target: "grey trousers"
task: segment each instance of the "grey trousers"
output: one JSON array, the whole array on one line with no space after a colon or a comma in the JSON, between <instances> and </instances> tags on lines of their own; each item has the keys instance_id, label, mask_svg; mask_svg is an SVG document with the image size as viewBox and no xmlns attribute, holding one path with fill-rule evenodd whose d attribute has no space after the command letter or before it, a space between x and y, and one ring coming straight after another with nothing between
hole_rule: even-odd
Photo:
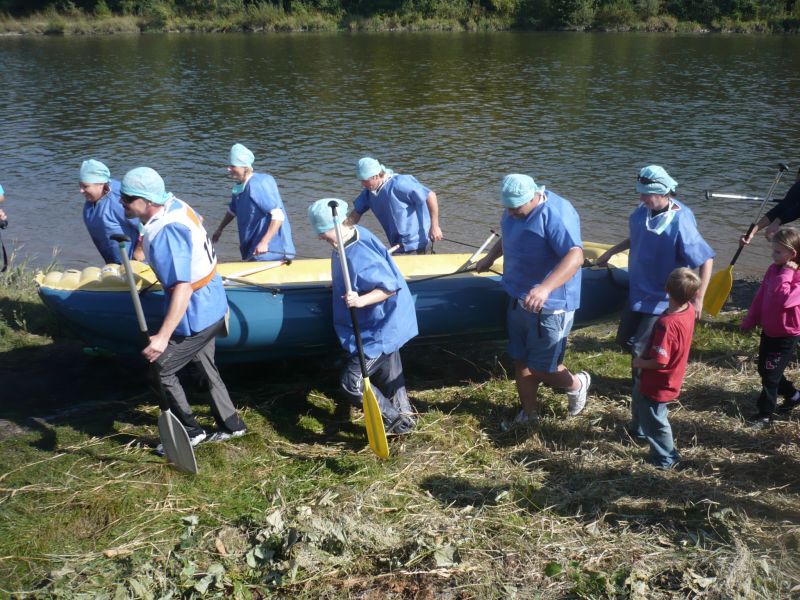
<instances>
[{"instance_id":1,"label":"grey trousers","mask_svg":"<svg viewBox=\"0 0 800 600\"><path fill-rule=\"evenodd\" d=\"M246 428L245 424L239 417L214 362L215 346L215 337L224 327L224 318L215 324L191 336L172 336L165 351L151 366L149 373L149 383L155 394L160 397L159 385L164 393L168 406L185 427L191 438L204 430L198 423L187 400L185 393L177 375L180 370L191 362L194 364L197 376L206 380L211 397L211 410L218 427L230 432Z\"/></svg>"},{"instance_id":2,"label":"grey trousers","mask_svg":"<svg viewBox=\"0 0 800 600\"><path fill-rule=\"evenodd\" d=\"M413 410L410 404L404 381L403 370L399 350L389 354L382 354L375 358L366 360L367 366L367 373L384 421L387 426L393 424L401 416L409 421L413 421ZM357 406L361 406L364 383L358 354L349 357L342 371L340 380L341 388L349 401Z\"/></svg>"}]
</instances>

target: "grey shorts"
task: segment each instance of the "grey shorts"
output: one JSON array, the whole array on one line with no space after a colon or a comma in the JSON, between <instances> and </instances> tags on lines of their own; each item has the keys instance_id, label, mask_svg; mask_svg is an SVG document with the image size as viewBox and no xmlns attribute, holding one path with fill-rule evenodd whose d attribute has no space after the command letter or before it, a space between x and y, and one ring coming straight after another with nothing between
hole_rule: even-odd
<instances>
[{"instance_id":1,"label":"grey shorts","mask_svg":"<svg viewBox=\"0 0 800 600\"><path fill-rule=\"evenodd\" d=\"M568 337L574 321L574 310L555 314L531 313L523 309L520 303L514 300L509 303L507 311L507 326L509 334L508 352L513 359L523 363L531 370L546 373L553 373L563 363Z\"/></svg>"}]
</instances>

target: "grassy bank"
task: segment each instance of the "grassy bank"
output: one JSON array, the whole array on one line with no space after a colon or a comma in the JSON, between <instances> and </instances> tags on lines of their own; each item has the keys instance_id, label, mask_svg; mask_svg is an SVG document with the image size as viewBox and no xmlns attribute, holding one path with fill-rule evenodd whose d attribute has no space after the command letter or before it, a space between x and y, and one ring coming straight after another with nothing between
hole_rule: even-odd
<instances>
[{"instance_id":1,"label":"grassy bank","mask_svg":"<svg viewBox=\"0 0 800 600\"><path fill-rule=\"evenodd\" d=\"M546 393L545 418L538 428L501 433L499 423L517 404L500 343L476 348L432 347L404 354L410 390L421 415L417 431L391 443L392 459L380 463L366 450L361 419L335 410L336 367L325 360L224 368L223 376L251 431L240 440L198 446L199 475L180 475L150 452L157 437L157 407L144 389L141 362L85 355L81 344L53 326L24 276L10 286L0 280L0 368L5 398L0 453L0 596L39 598L283 597L288 598L789 598L799 581L798 416L778 423L772 431L749 431L741 417L750 413L759 378L755 372L756 336L738 333L736 312L698 326L684 393L671 418L686 466L665 474L640 463L646 452L625 435L629 399L628 360L614 348L611 322L574 333L568 363L594 375L589 405L581 416L568 419L563 395ZM196 394L198 412L211 424L201 396ZM753 289L740 287L740 305Z\"/></svg>"},{"instance_id":2,"label":"grassy bank","mask_svg":"<svg viewBox=\"0 0 800 600\"><path fill-rule=\"evenodd\" d=\"M87 35L153 32L280 32L433 31L482 31L537 30L685 32L758 33L797 33L800 29L800 1L792 12L754 18L733 14L715 14L705 19L695 20L657 12L658 3L619 1L597 5L587 0L578 0L561 6L555 2L534 2L516 11L498 12L488 10L475 2L460 9L421 11L402 11L364 15L348 14L341 10L322 11L299 4L289 13L278 5L267 3L250 4L240 10L215 13L195 13L178 11L157 3L152 8L133 14L117 14L106 11L98 13L85 12L78 9L60 10L52 9L23 16L0 13L0 34L43 35Z\"/></svg>"}]
</instances>

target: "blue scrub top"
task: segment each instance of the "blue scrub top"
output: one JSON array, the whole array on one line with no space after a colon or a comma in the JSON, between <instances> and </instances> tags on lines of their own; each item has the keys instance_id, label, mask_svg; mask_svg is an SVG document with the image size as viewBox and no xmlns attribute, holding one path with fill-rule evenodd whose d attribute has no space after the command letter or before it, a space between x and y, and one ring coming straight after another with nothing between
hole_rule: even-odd
<instances>
[{"instance_id":1,"label":"blue scrub top","mask_svg":"<svg viewBox=\"0 0 800 600\"><path fill-rule=\"evenodd\" d=\"M181 282L191 282L191 232L184 224L172 223L165 226L152 241L149 248L148 261L164 289L168 290ZM173 335L188 336L199 332L214 324L225 316L228 305L221 277L217 273L208 284L192 293L187 310L180 322ZM165 315L169 305L170 294L166 292L164 308ZM180 209L180 203L174 203L174 209Z\"/></svg>"},{"instance_id":2,"label":"blue scrub top","mask_svg":"<svg viewBox=\"0 0 800 600\"><path fill-rule=\"evenodd\" d=\"M698 231L695 218L691 210L680 202L673 200L674 218L660 235L648 230L646 224L649 209L643 204L633 211L629 218L629 225L631 246L629 256L629 305L631 310L654 315L661 314L668 306L668 296L664 288L669 274L676 268L683 267L696 268L715 256L713 249L707 244Z\"/></svg>"},{"instance_id":3,"label":"blue scrub top","mask_svg":"<svg viewBox=\"0 0 800 600\"><path fill-rule=\"evenodd\" d=\"M546 202L542 202L524 219L514 218L505 210L501 221L504 264L502 283L507 293L513 298L523 300L534 286L541 284L573 247L582 247L579 216L570 202L550 191L545 191ZM572 311L580 308L581 269L578 269L574 276L558 288L553 290L544 305L543 310L557 310Z\"/></svg>"},{"instance_id":4,"label":"blue scrub top","mask_svg":"<svg viewBox=\"0 0 800 600\"><path fill-rule=\"evenodd\" d=\"M354 202L354 210L361 215L371 209L384 230L391 247L401 243L402 252L411 252L426 248L431 224L431 219L426 199L431 191L410 175L394 175L384 183L376 195L365 188Z\"/></svg>"},{"instance_id":5,"label":"blue scrub top","mask_svg":"<svg viewBox=\"0 0 800 600\"><path fill-rule=\"evenodd\" d=\"M288 215L280 195L275 179L271 175L255 173L251 176L242 192L238 194L232 194L229 210L237 219L242 260L272 260L295 257L295 252ZM254 256L254 252L258 244L265 234L272 220L270 211L277 208L283 211L285 218L278 232L270 241L268 246L269 254Z\"/></svg>"},{"instance_id":6,"label":"blue scrub top","mask_svg":"<svg viewBox=\"0 0 800 600\"><path fill-rule=\"evenodd\" d=\"M365 355L370 359L399 350L403 345L418 334L418 329L413 297L403 276L381 241L368 230L356 225L357 238L344 248L353 290L361 294L367 293L377 288L396 293L384 301L365 307L356 309L356 317L359 325ZM350 311L343 299L346 288L338 254L334 251L332 256L333 310L334 327L343 348L351 355L357 354L357 349Z\"/></svg>"},{"instance_id":7,"label":"blue scrub top","mask_svg":"<svg viewBox=\"0 0 800 600\"><path fill-rule=\"evenodd\" d=\"M129 257L133 257L133 251L139 236L139 222L137 218L130 219L126 218L123 207L120 201L120 182L115 179L109 180L110 191L95 203L85 202L83 209L83 219L92 240L103 259L107 263L122 264L118 243L111 240L110 236L114 234L123 234L128 236L131 241L127 246Z\"/></svg>"}]
</instances>

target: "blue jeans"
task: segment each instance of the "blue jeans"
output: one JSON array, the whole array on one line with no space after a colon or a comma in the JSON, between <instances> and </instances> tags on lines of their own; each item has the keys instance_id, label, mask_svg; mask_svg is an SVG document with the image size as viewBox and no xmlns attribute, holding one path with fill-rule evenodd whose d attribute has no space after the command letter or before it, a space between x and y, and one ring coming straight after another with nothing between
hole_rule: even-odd
<instances>
[{"instance_id":1,"label":"blue jeans","mask_svg":"<svg viewBox=\"0 0 800 600\"><path fill-rule=\"evenodd\" d=\"M669 468L681 458L675 447L673 439L671 426L668 419L668 403L654 401L642 395L637 388L634 390L632 406L634 415L634 420L638 422L643 434L650 446L650 453L649 462L659 468Z\"/></svg>"},{"instance_id":2,"label":"blue jeans","mask_svg":"<svg viewBox=\"0 0 800 600\"><path fill-rule=\"evenodd\" d=\"M652 330L660 315L632 311L628 308L623 313L617 332L616 342L625 350L631 353L633 357L640 357L645 350L650 340ZM632 417L630 427L631 434L640 438L644 435L633 400L631 405ZM631 368L632 388L632 399L638 392L641 370Z\"/></svg>"}]
</instances>

